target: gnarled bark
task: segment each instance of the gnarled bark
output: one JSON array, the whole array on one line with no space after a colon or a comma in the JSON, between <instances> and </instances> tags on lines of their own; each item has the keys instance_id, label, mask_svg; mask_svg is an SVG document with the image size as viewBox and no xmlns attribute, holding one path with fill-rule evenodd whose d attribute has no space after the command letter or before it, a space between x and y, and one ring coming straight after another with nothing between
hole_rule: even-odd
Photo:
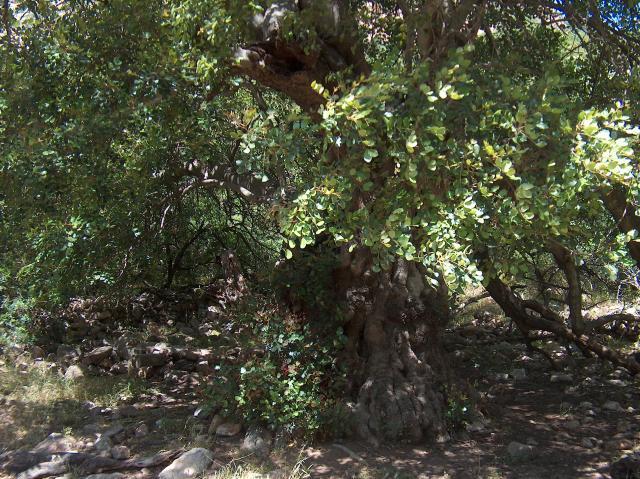
<instances>
[{"instance_id":1,"label":"gnarled bark","mask_svg":"<svg viewBox=\"0 0 640 479\"><path fill-rule=\"evenodd\" d=\"M426 283L425 270L418 264L399 259L389 271L374 272L372 257L368 248L361 248L352 253L343 252L343 265L336 273L336 288L343 296L346 307L348 322L346 328L348 339L346 357L351 373L351 395L355 401L354 412L355 431L358 436L373 443L384 441L394 442L403 440L415 442L445 434L445 384L447 380L447 369L441 342L441 335L449 317L446 286L442 285L436 289Z\"/></svg>"},{"instance_id":2,"label":"gnarled bark","mask_svg":"<svg viewBox=\"0 0 640 479\"><path fill-rule=\"evenodd\" d=\"M628 233L633 230L637 231L640 235L640 218L637 214L636 208L627 201L627 194L623 187L619 186L607 192L602 192L600 196L606 208L610 213L616 222L621 232ZM629 253L635 261L637 266L640 268L640 239L632 239L627 244Z\"/></svg>"}]
</instances>

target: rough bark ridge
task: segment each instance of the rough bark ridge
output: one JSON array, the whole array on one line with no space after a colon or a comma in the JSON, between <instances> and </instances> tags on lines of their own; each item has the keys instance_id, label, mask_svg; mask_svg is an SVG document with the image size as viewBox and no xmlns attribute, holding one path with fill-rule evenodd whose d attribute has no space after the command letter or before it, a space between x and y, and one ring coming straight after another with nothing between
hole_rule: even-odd
<instances>
[{"instance_id":1,"label":"rough bark ridge","mask_svg":"<svg viewBox=\"0 0 640 479\"><path fill-rule=\"evenodd\" d=\"M628 192L622 187L619 186L607 192L601 192L601 198L605 206L616 222L621 232L627 233L633 230L640 231L640 216L637 215L636 209L628 200ZM628 250L631 256L635 261L639 269L640 267L640 239L635 239L628 242Z\"/></svg>"},{"instance_id":2,"label":"rough bark ridge","mask_svg":"<svg viewBox=\"0 0 640 479\"><path fill-rule=\"evenodd\" d=\"M415 263L399 259L389 271L376 272L372 271L372 258L368 249L362 248L352 253L343 252L343 263L336 273L336 287L345 300L347 316L346 330L348 341L345 353L351 374L351 395L354 399L354 433L371 443L405 441L415 442L445 434L445 396L444 385L447 379L447 370L441 343L442 331L449 318L446 286L435 289L426 283L423 268Z\"/></svg>"}]
</instances>

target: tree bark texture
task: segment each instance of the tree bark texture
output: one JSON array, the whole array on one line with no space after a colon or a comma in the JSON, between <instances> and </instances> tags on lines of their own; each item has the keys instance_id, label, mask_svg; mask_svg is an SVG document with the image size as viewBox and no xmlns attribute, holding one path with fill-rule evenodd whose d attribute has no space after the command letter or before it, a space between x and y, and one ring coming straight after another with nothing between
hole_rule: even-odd
<instances>
[{"instance_id":1,"label":"tree bark texture","mask_svg":"<svg viewBox=\"0 0 640 479\"><path fill-rule=\"evenodd\" d=\"M354 401L354 427L356 435L372 443L405 441L416 442L435 437L445 433L446 392L445 387L448 377L445 357L441 342L442 332L449 319L446 286L435 288L427 283L424 269L419 264L399 258L389 271L374 272L371 252L366 248L360 248L352 253L342 252L342 265L335 273L335 286L343 299L347 315L346 333L348 338L345 354L351 377L350 395Z\"/></svg>"}]
</instances>

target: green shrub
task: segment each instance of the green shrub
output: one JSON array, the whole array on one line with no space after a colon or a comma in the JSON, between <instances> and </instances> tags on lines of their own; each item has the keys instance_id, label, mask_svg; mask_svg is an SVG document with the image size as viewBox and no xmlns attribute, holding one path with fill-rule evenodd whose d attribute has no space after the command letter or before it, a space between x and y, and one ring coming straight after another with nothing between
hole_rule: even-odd
<instances>
[{"instance_id":1,"label":"green shrub","mask_svg":"<svg viewBox=\"0 0 640 479\"><path fill-rule=\"evenodd\" d=\"M213 384L211 393L216 403L222 407L224 414L240 416L248 423L260 423L294 436L316 436L335 431L335 420L340 410L338 399L344 375L337 363L337 353L342 347L344 340L341 328L330 319L318 326L307 323L302 318L269 306L262 298L262 304L245 305L245 310L238 313L237 321L246 326L241 339L243 350L252 351L251 355L236 364L221 364L216 367L220 373Z\"/></svg>"},{"instance_id":2,"label":"green shrub","mask_svg":"<svg viewBox=\"0 0 640 479\"><path fill-rule=\"evenodd\" d=\"M34 307L33 300L21 297L13 298L8 298L0 296L0 344L21 343L29 343L34 340L33 329L33 313Z\"/></svg>"}]
</instances>

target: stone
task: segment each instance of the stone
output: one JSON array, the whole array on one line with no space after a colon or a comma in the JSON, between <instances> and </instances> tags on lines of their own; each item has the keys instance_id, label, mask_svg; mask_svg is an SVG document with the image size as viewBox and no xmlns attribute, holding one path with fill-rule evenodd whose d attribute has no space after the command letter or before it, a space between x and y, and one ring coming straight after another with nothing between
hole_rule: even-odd
<instances>
[{"instance_id":1,"label":"stone","mask_svg":"<svg viewBox=\"0 0 640 479\"><path fill-rule=\"evenodd\" d=\"M72 365L67 368L64 375L64 378L69 381L73 381L81 378L84 377L84 373L80 366L76 365Z\"/></svg>"},{"instance_id":2,"label":"stone","mask_svg":"<svg viewBox=\"0 0 640 479\"><path fill-rule=\"evenodd\" d=\"M113 459L120 460L125 460L129 458L130 458L131 454L129 448L123 445L119 445L111 448L111 456Z\"/></svg>"},{"instance_id":3,"label":"stone","mask_svg":"<svg viewBox=\"0 0 640 479\"><path fill-rule=\"evenodd\" d=\"M520 381L526 379L527 375L526 370L522 368L517 368L519 369L514 369L511 371L511 375L515 380Z\"/></svg>"},{"instance_id":4,"label":"stone","mask_svg":"<svg viewBox=\"0 0 640 479\"><path fill-rule=\"evenodd\" d=\"M124 427L121 423L117 422L116 422L105 431L102 433L102 437L106 437L109 438L117 435L124 431Z\"/></svg>"},{"instance_id":5,"label":"stone","mask_svg":"<svg viewBox=\"0 0 640 479\"><path fill-rule=\"evenodd\" d=\"M209 435L215 435L217 429L224 421L223 417L221 415L217 414L212 418L208 431Z\"/></svg>"},{"instance_id":6,"label":"stone","mask_svg":"<svg viewBox=\"0 0 640 479\"><path fill-rule=\"evenodd\" d=\"M609 411L618 412L623 412L625 411L622 407L619 402L615 401L608 401L603 404L602 408Z\"/></svg>"},{"instance_id":7,"label":"stone","mask_svg":"<svg viewBox=\"0 0 640 479\"><path fill-rule=\"evenodd\" d=\"M195 362L200 360L201 358L199 354L192 350L184 348L175 348L173 351L173 356L178 360L186 360Z\"/></svg>"},{"instance_id":8,"label":"stone","mask_svg":"<svg viewBox=\"0 0 640 479\"><path fill-rule=\"evenodd\" d=\"M213 373L213 368L209 365L208 361L201 361L197 363L196 367L196 371L204 376L207 376Z\"/></svg>"},{"instance_id":9,"label":"stone","mask_svg":"<svg viewBox=\"0 0 640 479\"><path fill-rule=\"evenodd\" d=\"M607 381L608 384L618 387L625 387L629 385L630 384L626 381L619 379L612 379Z\"/></svg>"},{"instance_id":10,"label":"stone","mask_svg":"<svg viewBox=\"0 0 640 479\"><path fill-rule=\"evenodd\" d=\"M117 473L104 473L94 474L87 476L86 476L82 479L125 479L126 477L124 474L115 472Z\"/></svg>"},{"instance_id":11,"label":"stone","mask_svg":"<svg viewBox=\"0 0 640 479\"><path fill-rule=\"evenodd\" d=\"M567 422L565 425L566 428L570 430L576 430L580 428L581 427L580 422L576 420L574 420Z\"/></svg>"},{"instance_id":12,"label":"stone","mask_svg":"<svg viewBox=\"0 0 640 479\"><path fill-rule=\"evenodd\" d=\"M174 369L181 371L191 372L195 370L195 363L187 359L179 359L181 360L177 360L174 364Z\"/></svg>"},{"instance_id":13,"label":"stone","mask_svg":"<svg viewBox=\"0 0 640 479\"><path fill-rule=\"evenodd\" d=\"M100 452L103 452L110 451L113 446L112 442L109 436L102 435L94 444L95 449Z\"/></svg>"},{"instance_id":14,"label":"stone","mask_svg":"<svg viewBox=\"0 0 640 479\"><path fill-rule=\"evenodd\" d=\"M552 383L573 382L573 378L574 379L572 374L564 373L554 373L551 375L550 382Z\"/></svg>"},{"instance_id":15,"label":"stone","mask_svg":"<svg viewBox=\"0 0 640 479\"><path fill-rule=\"evenodd\" d=\"M168 356L160 353L146 353L142 354L139 354L134 357L135 365L136 368L155 367L164 366L168 361Z\"/></svg>"},{"instance_id":16,"label":"stone","mask_svg":"<svg viewBox=\"0 0 640 479\"><path fill-rule=\"evenodd\" d=\"M127 374L129 369L128 364L125 362L117 362L110 367L109 372L112 374L116 375L120 375Z\"/></svg>"},{"instance_id":17,"label":"stone","mask_svg":"<svg viewBox=\"0 0 640 479\"><path fill-rule=\"evenodd\" d=\"M114 348L118 357L124 360L130 359L131 355L127 341L126 337L121 336L114 341Z\"/></svg>"},{"instance_id":18,"label":"stone","mask_svg":"<svg viewBox=\"0 0 640 479\"><path fill-rule=\"evenodd\" d=\"M207 308L206 319L209 321L214 321L218 319L220 315L220 311L218 307L214 306L210 306Z\"/></svg>"},{"instance_id":19,"label":"stone","mask_svg":"<svg viewBox=\"0 0 640 479\"><path fill-rule=\"evenodd\" d=\"M131 405L124 405L117 408L114 414L121 418L131 418L135 417L141 413L135 406Z\"/></svg>"},{"instance_id":20,"label":"stone","mask_svg":"<svg viewBox=\"0 0 640 479\"><path fill-rule=\"evenodd\" d=\"M200 419L206 419L210 416L212 411L210 406L202 406L197 408L193 414L194 417Z\"/></svg>"},{"instance_id":21,"label":"stone","mask_svg":"<svg viewBox=\"0 0 640 479\"><path fill-rule=\"evenodd\" d=\"M251 426L247 431L241 447L243 451L260 456L266 456L270 451L273 440L273 434L265 428L261 426Z\"/></svg>"},{"instance_id":22,"label":"stone","mask_svg":"<svg viewBox=\"0 0 640 479\"><path fill-rule=\"evenodd\" d=\"M584 401L579 404L579 408L588 410L593 408L594 407L592 403L588 401Z\"/></svg>"},{"instance_id":23,"label":"stone","mask_svg":"<svg viewBox=\"0 0 640 479\"><path fill-rule=\"evenodd\" d=\"M96 319L100 321L104 320L109 319L112 317L112 313L109 311L101 311L96 314Z\"/></svg>"},{"instance_id":24,"label":"stone","mask_svg":"<svg viewBox=\"0 0 640 479\"><path fill-rule=\"evenodd\" d=\"M84 355L81 362L85 365L96 365L100 363L104 360L110 357L113 351L113 346L103 346L94 349Z\"/></svg>"},{"instance_id":25,"label":"stone","mask_svg":"<svg viewBox=\"0 0 640 479\"><path fill-rule=\"evenodd\" d=\"M635 453L624 456L611 464L609 471L612 479L636 479L640 478L640 453Z\"/></svg>"},{"instance_id":26,"label":"stone","mask_svg":"<svg viewBox=\"0 0 640 479\"><path fill-rule=\"evenodd\" d=\"M195 448L186 452L159 473L158 479L184 479L197 477L204 473L213 461L213 454L210 450L203 448Z\"/></svg>"},{"instance_id":27,"label":"stone","mask_svg":"<svg viewBox=\"0 0 640 479\"><path fill-rule=\"evenodd\" d=\"M581 442L581 446L584 448L591 449L595 448L597 445L597 441L595 438L589 437L584 437Z\"/></svg>"},{"instance_id":28,"label":"stone","mask_svg":"<svg viewBox=\"0 0 640 479\"><path fill-rule=\"evenodd\" d=\"M241 424L230 422L226 422L228 423L223 423L219 425L216 429L216 435L226 437L231 437L239 434L242 428Z\"/></svg>"},{"instance_id":29,"label":"stone","mask_svg":"<svg viewBox=\"0 0 640 479\"><path fill-rule=\"evenodd\" d=\"M94 423L89 423L91 424L87 424L82 427L82 431L84 434L91 435L97 434L99 430L99 428L98 424Z\"/></svg>"},{"instance_id":30,"label":"stone","mask_svg":"<svg viewBox=\"0 0 640 479\"><path fill-rule=\"evenodd\" d=\"M68 437L66 437L60 433L51 433L48 437L36 445L30 452L53 454L63 452L74 452L76 446L75 441Z\"/></svg>"},{"instance_id":31,"label":"stone","mask_svg":"<svg viewBox=\"0 0 640 479\"><path fill-rule=\"evenodd\" d=\"M136 427L134 434L135 437L140 438L145 436L148 435L149 431L149 426L148 428L147 424L143 423Z\"/></svg>"},{"instance_id":32,"label":"stone","mask_svg":"<svg viewBox=\"0 0 640 479\"><path fill-rule=\"evenodd\" d=\"M513 441L508 444L507 451L512 460L520 462L521 461L526 461L532 459L535 455L535 448L530 445L524 444L514 441Z\"/></svg>"},{"instance_id":33,"label":"stone","mask_svg":"<svg viewBox=\"0 0 640 479\"><path fill-rule=\"evenodd\" d=\"M634 442L628 439L616 439L605 442L605 449L610 451L632 450L634 446Z\"/></svg>"},{"instance_id":34,"label":"stone","mask_svg":"<svg viewBox=\"0 0 640 479\"><path fill-rule=\"evenodd\" d=\"M31 355L33 359L41 359L45 358L46 354L46 353L42 347L36 345L32 347L31 351Z\"/></svg>"},{"instance_id":35,"label":"stone","mask_svg":"<svg viewBox=\"0 0 640 479\"><path fill-rule=\"evenodd\" d=\"M78 356L77 350L73 346L61 344L57 347L56 355L59 360L70 360Z\"/></svg>"}]
</instances>

